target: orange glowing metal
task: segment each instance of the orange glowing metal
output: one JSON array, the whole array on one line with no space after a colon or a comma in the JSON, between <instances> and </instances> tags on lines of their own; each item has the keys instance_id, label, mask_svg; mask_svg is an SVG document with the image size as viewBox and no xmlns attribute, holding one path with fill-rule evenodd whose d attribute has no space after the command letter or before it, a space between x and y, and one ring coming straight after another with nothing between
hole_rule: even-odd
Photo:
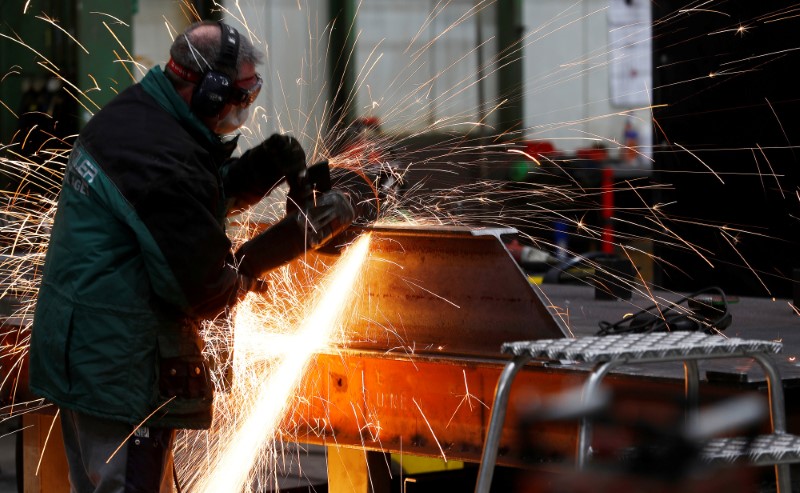
<instances>
[{"instance_id":1,"label":"orange glowing metal","mask_svg":"<svg viewBox=\"0 0 800 493\"><path fill-rule=\"evenodd\" d=\"M285 352L272 371L262 375L260 382L255 385L255 397L250 406L242 408L238 428L234 430L215 460L213 467L209 468L207 476L200 478L198 491L213 493L221 491L242 491L253 466L264 447L270 443L289 403L304 375L307 365L314 354L328 345L332 337L339 328L355 284L367 257L370 235L365 235L353 244L333 267L326 280L321 295L312 305L308 315L303 320L294 339L297 343Z\"/></svg>"}]
</instances>

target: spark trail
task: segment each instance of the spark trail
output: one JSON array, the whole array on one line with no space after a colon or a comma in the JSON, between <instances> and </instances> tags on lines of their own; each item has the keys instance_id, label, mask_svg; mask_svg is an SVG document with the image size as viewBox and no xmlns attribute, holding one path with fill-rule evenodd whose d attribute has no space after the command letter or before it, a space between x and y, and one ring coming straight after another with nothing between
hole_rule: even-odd
<instances>
[{"instance_id":1,"label":"spark trail","mask_svg":"<svg viewBox=\"0 0 800 493\"><path fill-rule=\"evenodd\" d=\"M305 372L306 367L314 354L325 347L342 324L342 319L347 315L346 308L362 267L367 259L370 235L365 235L350 247L328 275L319 299L313 303L308 315L302 322L296 334L294 347L283 355L280 362L272 372L260 375L261 381L256 388L255 397L251 405L240 410L240 426L234 430L229 440L218 453L215 464L210 470L207 477L201 479L198 491L213 493L221 491L241 491L261 450L271 442L285 410Z\"/></svg>"}]
</instances>

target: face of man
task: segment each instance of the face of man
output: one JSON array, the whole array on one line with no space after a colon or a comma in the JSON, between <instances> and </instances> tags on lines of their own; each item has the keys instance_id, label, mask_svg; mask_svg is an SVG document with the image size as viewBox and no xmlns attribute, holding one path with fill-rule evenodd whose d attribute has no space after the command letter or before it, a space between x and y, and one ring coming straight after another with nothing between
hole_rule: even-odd
<instances>
[{"instance_id":1,"label":"face of man","mask_svg":"<svg viewBox=\"0 0 800 493\"><path fill-rule=\"evenodd\" d=\"M255 65L251 63L246 63L239 69L239 77L234 83L234 88L228 102L217 116L203 119L205 125L217 135L223 135L233 133L246 123L249 113L249 109L261 89L262 80L255 70Z\"/></svg>"}]
</instances>

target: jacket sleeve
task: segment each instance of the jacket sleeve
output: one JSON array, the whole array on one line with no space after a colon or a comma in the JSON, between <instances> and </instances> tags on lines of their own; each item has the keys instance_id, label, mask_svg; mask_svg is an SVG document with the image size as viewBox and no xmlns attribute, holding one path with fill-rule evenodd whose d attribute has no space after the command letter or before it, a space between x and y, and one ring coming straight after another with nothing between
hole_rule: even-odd
<instances>
[{"instance_id":1,"label":"jacket sleeve","mask_svg":"<svg viewBox=\"0 0 800 493\"><path fill-rule=\"evenodd\" d=\"M284 170L277 166L273 166L271 156L263 147L259 145L247 151L240 158L231 158L222 166L221 171L225 195L231 202L229 209L240 210L250 206L261 200L264 196L285 179Z\"/></svg>"},{"instance_id":2,"label":"jacket sleeve","mask_svg":"<svg viewBox=\"0 0 800 493\"><path fill-rule=\"evenodd\" d=\"M142 241L142 248L146 266L155 293L169 303L178 306L189 316L207 318L216 316L227 306L235 302L243 293L240 288L241 281L233 263L231 244L215 213L216 208L221 207L217 184L203 179L180 177L158 185L149 191L136 207L139 216L152 240Z\"/></svg>"}]
</instances>

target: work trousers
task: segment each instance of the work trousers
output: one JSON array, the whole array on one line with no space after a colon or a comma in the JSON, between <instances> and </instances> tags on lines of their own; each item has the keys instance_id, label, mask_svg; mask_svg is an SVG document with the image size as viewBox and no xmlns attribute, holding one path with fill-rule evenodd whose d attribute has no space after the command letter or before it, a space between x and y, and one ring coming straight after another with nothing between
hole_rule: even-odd
<instances>
[{"instance_id":1,"label":"work trousers","mask_svg":"<svg viewBox=\"0 0 800 493\"><path fill-rule=\"evenodd\" d=\"M60 412L65 449L69 468L70 493L173 493L172 458L172 448L175 434L175 430L142 427L136 428L129 424L100 418L62 408Z\"/></svg>"}]
</instances>

